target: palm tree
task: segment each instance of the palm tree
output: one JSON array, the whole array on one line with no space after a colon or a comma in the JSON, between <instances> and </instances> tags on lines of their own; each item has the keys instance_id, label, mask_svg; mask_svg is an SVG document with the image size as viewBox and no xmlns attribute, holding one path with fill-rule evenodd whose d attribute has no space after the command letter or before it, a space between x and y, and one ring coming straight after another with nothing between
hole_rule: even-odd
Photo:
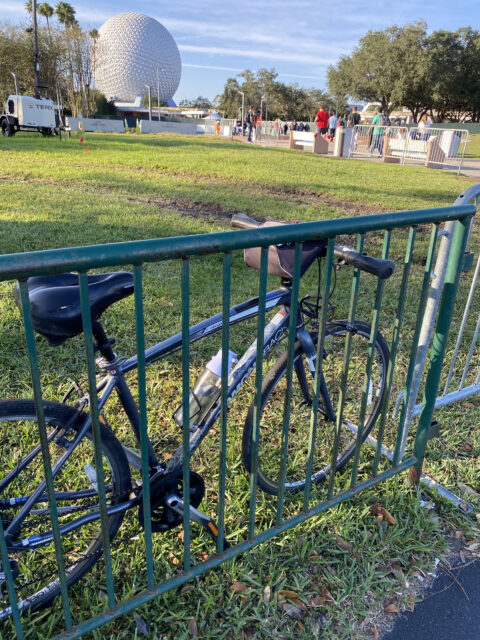
<instances>
[{"instance_id":1,"label":"palm tree","mask_svg":"<svg viewBox=\"0 0 480 640\"><path fill-rule=\"evenodd\" d=\"M57 4L55 8L55 12L57 16L59 22L67 28L71 27L77 24L77 21L75 17L75 10L71 4L62 1Z\"/></svg>"},{"instance_id":2,"label":"palm tree","mask_svg":"<svg viewBox=\"0 0 480 640\"><path fill-rule=\"evenodd\" d=\"M33 12L33 0L27 0L24 5L25 9L28 12L26 13L32 14Z\"/></svg>"},{"instance_id":3,"label":"palm tree","mask_svg":"<svg viewBox=\"0 0 480 640\"><path fill-rule=\"evenodd\" d=\"M47 28L49 25L49 19L54 13L54 8L46 2L44 2L38 6L38 13L45 18L47 23ZM31 0L28 1L31 2Z\"/></svg>"}]
</instances>

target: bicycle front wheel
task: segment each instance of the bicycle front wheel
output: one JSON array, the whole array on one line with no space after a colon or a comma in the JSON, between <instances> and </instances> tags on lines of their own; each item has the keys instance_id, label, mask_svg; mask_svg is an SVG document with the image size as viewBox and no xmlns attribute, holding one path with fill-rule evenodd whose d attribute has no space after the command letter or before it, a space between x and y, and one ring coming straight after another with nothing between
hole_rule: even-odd
<instances>
[{"instance_id":1,"label":"bicycle front wheel","mask_svg":"<svg viewBox=\"0 0 480 640\"><path fill-rule=\"evenodd\" d=\"M35 448L38 441L38 424L33 400L7 400L0 402L0 450L3 470L0 482L0 513L5 530L44 477L42 454ZM60 593L60 589L54 544L51 539L32 549L26 540L42 534L47 536L53 530L47 495L45 491L8 544L8 553L17 595L17 605L21 611L41 608L47 605ZM71 524L77 519L99 511L99 502L92 435L89 430L53 479L60 527ZM61 535L63 558L67 582L69 588L89 571L102 554L102 536L100 520L96 519ZM105 482L107 506L119 503L127 498L131 487L129 466L122 447L109 428L101 424L102 459ZM87 416L64 404L43 402L49 442L49 455L53 466L69 447ZM4 577L0 582L0 620L10 617L11 611ZM124 512L107 517L108 534L111 541L121 524ZM15 477L15 472L27 456L31 458ZM18 542L24 543L24 550L18 551ZM10 473L11 482L6 483Z\"/></svg>"},{"instance_id":2,"label":"bicycle front wheel","mask_svg":"<svg viewBox=\"0 0 480 640\"><path fill-rule=\"evenodd\" d=\"M328 394L333 409L337 412L347 335L351 337L351 351L346 388L343 395L344 401L342 424L337 434L335 421L329 420L326 414L324 397L320 397L316 434L313 450L312 483L323 481L330 472L334 443L338 441L336 464L337 471L344 467L354 454L356 437L355 428L359 422L371 327L364 322L357 322L352 325L337 323L327 324L322 368ZM287 355L285 352L277 361L265 377L262 386L258 454L257 484L264 491L273 495L278 495L281 469L282 433L286 401ZM295 346L294 366L290 404L290 415L286 461L285 490L296 493L304 488L310 445L310 432L313 392L313 380L305 354L298 340ZM385 391L386 375L389 359L389 350L382 336L378 332L374 349L372 374L367 394L367 400L362 441L370 434L380 412ZM244 466L251 474L254 425L254 403L251 404L243 430L242 455ZM311 334L316 345L317 334Z\"/></svg>"}]
</instances>

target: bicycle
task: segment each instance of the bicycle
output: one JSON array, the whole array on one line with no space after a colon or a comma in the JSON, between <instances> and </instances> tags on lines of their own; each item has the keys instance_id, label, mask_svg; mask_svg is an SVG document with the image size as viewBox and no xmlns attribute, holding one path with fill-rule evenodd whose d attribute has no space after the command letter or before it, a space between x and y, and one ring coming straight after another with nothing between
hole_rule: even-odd
<instances>
[{"instance_id":1,"label":"bicycle","mask_svg":"<svg viewBox=\"0 0 480 640\"><path fill-rule=\"evenodd\" d=\"M47 606L60 592L40 446L36 442L37 418L33 399L0 400L0 423L11 440L5 462L7 469L0 483L0 507L11 571L15 582L20 612ZM75 382L60 403L44 401L43 405L54 481L67 584L69 588L90 570L103 553L102 536L92 436L92 417L88 410L89 398ZM121 445L104 418L103 410L114 389L138 442L140 442L139 412L125 376L138 367L138 355L122 358L113 353L113 339L107 337L99 318L111 305L133 293L133 275L127 271L87 276L95 348L100 354L97 364L103 376L97 385L102 457L106 491L108 535L112 542L128 509L137 508L139 524L143 527L142 482L132 479L130 468L141 469L140 454ZM300 301L297 321L288 461L285 489L291 493L304 489L309 426L317 355L319 290L314 296L306 296ZM319 414L324 420L315 452L311 482L321 482L331 472L328 449L333 436L324 425L336 425L334 403L345 338L351 336L353 365L363 367L371 332L368 323L339 321L327 323L320 384ZM73 272L58 275L31 277L27 283L34 328L55 347L82 332L78 276ZM257 483L261 490L277 495L280 453L281 415L283 411L287 357L284 352L263 379ZM182 524L184 512L182 467L183 450L181 445L168 460L159 461L150 440L148 444L152 532L161 532ZM264 355L272 352L288 334L293 275L281 267L281 287L266 294L266 312L277 310L264 329ZM362 439L367 438L381 410L390 351L380 333L376 333L374 363ZM354 454L355 436L351 428L358 410L358 387L354 383L345 402L344 419L335 471L339 471ZM394 262L362 255L341 246L334 253L341 261L386 279L393 273ZM190 451L192 455L220 416L219 391L211 404L196 417L190 415ZM255 369L257 345L255 340L229 372L227 398L230 402ZM216 527L213 520L198 510L205 491L203 478L191 470L189 519L201 525L216 540ZM145 350L146 366L181 349L182 336L180 332ZM191 343L222 330L222 313L189 327L189 339ZM248 473L252 473L253 402L245 422L242 440L242 461ZM229 324L234 325L259 314L259 299L255 297L230 308ZM317 260L319 265L326 249L324 240L304 244L302 274ZM12 615L7 598L5 569L0 570L0 620ZM236 227L252 227L260 224L240 213L231 220ZM80 397L74 405L66 404L77 390Z\"/></svg>"}]
</instances>

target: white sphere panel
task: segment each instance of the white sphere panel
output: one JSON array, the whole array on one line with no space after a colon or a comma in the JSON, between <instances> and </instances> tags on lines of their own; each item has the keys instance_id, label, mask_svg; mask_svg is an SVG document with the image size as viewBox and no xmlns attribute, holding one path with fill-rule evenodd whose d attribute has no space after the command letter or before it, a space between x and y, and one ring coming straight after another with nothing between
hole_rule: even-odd
<instances>
[{"instance_id":1,"label":"white sphere panel","mask_svg":"<svg viewBox=\"0 0 480 640\"><path fill-rule=\"evenodd\" d=\"M95 81L98 88L108 99L114 98L118 101L133 102L137 96L147 94L146 85L151 85L152 95L157 95L157 68L160 88L160 100L165 101L172 97L179 85L181 74L181 61L179 51L171 34L157 21L145 15L136 13L127 13L118 15L110 19L100 28L98 37L92 49L92 57Z\"/></svg>"}]
</instances>

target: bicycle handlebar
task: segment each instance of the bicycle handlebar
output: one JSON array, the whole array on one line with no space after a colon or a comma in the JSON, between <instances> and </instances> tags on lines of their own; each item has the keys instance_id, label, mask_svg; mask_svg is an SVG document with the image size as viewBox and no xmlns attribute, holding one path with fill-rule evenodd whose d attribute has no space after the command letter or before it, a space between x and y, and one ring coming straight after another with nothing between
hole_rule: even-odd
<instances>
[{"instance_id":1,"label":"bicycle handlebar","mask_svg":"<svg viewBox=\"0 0 480 640\"><path fill-rule=\"evenodd\" d=\"M393 273L395 268L395 264L393 260L374 258L368 255L360 254L347 246L335 246L334 251L334 255L348 264L376 276L380 279L388 279ZM251 229L259 227L262 224L251 218L245 214L240 213L232 216L231 221L232 226L244 229ZM279 225L289 223L278 222Z\"/></svg>"}]
</instances>

